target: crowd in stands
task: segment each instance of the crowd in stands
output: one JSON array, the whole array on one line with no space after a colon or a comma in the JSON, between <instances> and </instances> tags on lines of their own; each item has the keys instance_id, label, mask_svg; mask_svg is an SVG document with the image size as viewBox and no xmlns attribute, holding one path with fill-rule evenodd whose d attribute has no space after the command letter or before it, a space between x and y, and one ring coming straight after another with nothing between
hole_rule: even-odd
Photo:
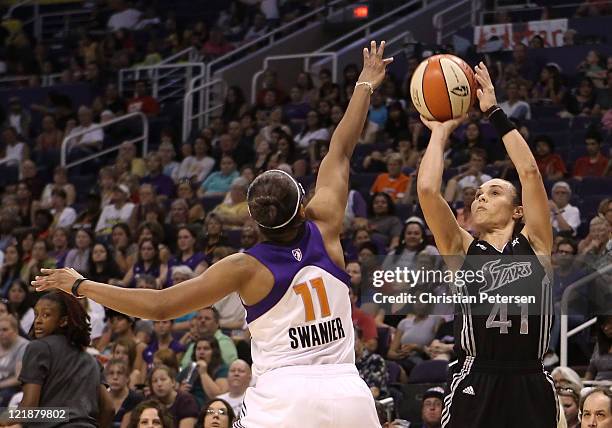
<instances>
[{"instance_id":1,"label":"crowd in stands","mask_svg":"<svg viewBox=\"0 0 612 428\"><path fill-rule=\"evenodd\" d=\"M255 245L261 238L257 227L249 218L245 196L250 182L262 171L281 168L298 178L312 195L316 173L349 100L359 72L358 65L348 65L338 83L325 68L315 76L301 71L289 87L281 86L275 70L268 70L254 106L247 103L240 87L229 87L222 113L184 142L177 138L179 128L165 127L144 158L136 144L125 140L118 152L69 170L57 166L59 147L64 136L75 135L69 154L75 159L125 139L125 129L92 129L94 125L130 111L141 111L151 118L160 114L160 104L150 95L146 82L139 82L131 99L123 99L109 78L119 65L156 60L191 44L208 56L223 53L214 44L225 38L232 43L249 40L287 16L263 9L272 2L234 2L220 15L216 28L200 21L180 32L171 17L158 17L153 10L138 10L119 0L103 25L116 30L99 41L83 35L71 64L55 64L39 44L26 49L35 61L16 60L10 67L28 74L63 70L62 79L80 75L99 91L93 103L74 110L24 105L19 97L12 98L4 115L0 146L0 165L19 168L18 182L3 182L0 217L0 407L22 400L21 384L40 381L40 373L23 374L24 360L44 299L28 285L42 268L70 266L91 279L121 287L162 289L193 278L224 257ZM375 269L439 267L439 253L422 217L416 192L416 176L428 136L406 94L406 87L421 58L409 58L409 75L398 77L390 74L372 97L370 111L352 161L352 179L342 241L351 282L357 368L377 399L403 400L401 386L411 383L444 383L454 344L452 309L442 314L429 305L383 307L366 301ZM502 107L531 145L550 196L550 213L554 234L554 299L558 316L563 292L570 284L612 261L612 152L612 59L592 51L574 70L561 70L554 64L538 64L525 45L517 45L509 62L489 61ZM163 420L163 426L199 427L208 420L230 420L240 411L241 399L252 380L249 339L241 300L235 293L212 306L171 321L138 320L109 310L86 298L79 301L91 322L88 350L103 365L116 427L136 427L144 418ZM469 207L479 186L494 176L516 181L516 172L492 128L476 108L447 143L443 193L462 227L474 234ZM576 427L583 380L612 380L612 316L599 316L592 336L583 333L570 341L577 350L569 360L580 365L579 352L589 361L582 377L566 368L558 369L555 381L571 428ZM603 277L571 303L570 328L602 313L610 299L610 279ZM421 418L428 428L441 417L443 391L433 388L424 393ZM141 25L158 28L163 43L149 43L146 50L136 49L130 32ZM552 369L558 361L560 322L557 315L545 364ZM237 15L258 6L250 28ZM81 184L95 171L91 186ZM283 3L290 11L300 1Z\"/></svg>"}]
</instances>

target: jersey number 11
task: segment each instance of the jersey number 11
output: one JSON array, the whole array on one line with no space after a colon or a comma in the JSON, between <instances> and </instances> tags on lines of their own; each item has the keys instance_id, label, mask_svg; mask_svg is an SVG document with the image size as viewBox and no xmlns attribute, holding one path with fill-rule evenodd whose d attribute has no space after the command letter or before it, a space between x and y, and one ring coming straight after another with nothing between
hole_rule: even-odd
<instances>
[{"instance_id":1,"label":"jersey number 11","mask_svg":"<svg viewBox=\"0 0 612 428\"><path fill-rule=\"evenodd\" d=\"M293 288L295 293L300 296L303 302L305 310L305 321L309 322L315 319L314 307L311 290L306 282L295 285ZM310 285L316 292L321 310L321 316L322 318L330 316L331 314L328 298L322 278L318 277L308 281Z\"/></svg>"}]
</instances>

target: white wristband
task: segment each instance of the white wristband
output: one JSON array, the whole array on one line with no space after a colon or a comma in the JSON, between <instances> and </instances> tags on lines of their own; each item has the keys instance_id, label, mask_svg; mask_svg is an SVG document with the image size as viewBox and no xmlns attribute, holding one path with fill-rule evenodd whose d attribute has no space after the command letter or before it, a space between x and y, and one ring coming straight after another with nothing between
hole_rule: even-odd
<instances>
[{"instance_id":1,"label":"white wristband","mask_svg":"<svg viewBox=\"0 0 612 428\"><path fill-rule=\"evenodd\" d=\"M357 88L359 86L363 85L368 87L370 91L370 95L372 95L374 91L373 87L371 83L366 81L362 81L364 82L358 82L355 84L355 88Z\"/></svg>"}]
</instances>

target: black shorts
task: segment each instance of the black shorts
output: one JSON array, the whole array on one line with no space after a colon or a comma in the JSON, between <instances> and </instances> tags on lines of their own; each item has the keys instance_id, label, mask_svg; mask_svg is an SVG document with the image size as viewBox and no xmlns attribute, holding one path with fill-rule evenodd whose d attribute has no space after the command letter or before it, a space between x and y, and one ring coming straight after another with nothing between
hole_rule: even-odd
<instances>
[{"instance_id":1,"label":"black shorts","mask_svg":"<svg viewBox=\"0 0 612 428\"><path fill-rule=\"evenodd\" d=\"M450 369L444 408L442 415L442 428L557 428L559 409L552 378L544 371L540 361L510 362L491 361L485 362L468 356L464 361L459 362Z\"/></svg>"}]
</instances>

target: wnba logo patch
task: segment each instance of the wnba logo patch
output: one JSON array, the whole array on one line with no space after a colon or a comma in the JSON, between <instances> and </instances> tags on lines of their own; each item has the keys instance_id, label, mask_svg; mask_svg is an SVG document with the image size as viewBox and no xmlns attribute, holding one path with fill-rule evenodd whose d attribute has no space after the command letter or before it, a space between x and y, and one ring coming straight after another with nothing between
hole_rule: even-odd
<instances>
[{"instance_id":1,"label":"wnba logo patch","mask_svg":"<svg viewBox=\"0 0 612 428\"><path fill-rule=\"evenodd\" d=\"M452 89L450 92L457 96L462 97L464 97L468 95L469 94L468 87L465 85L459 85Z\"/></svg>"},{"instance_id":2,"label":"wnba logo patch","mask_svg":"<svg viewBox=\"0 0 612 428\"><path fill-rule=\"evenodd\" d=\"M297 249L293 249L292 252L293 257L298 261L298 262L302 260L302 253L300 249L299 248Z\"/></svg>"}]
</instances>

